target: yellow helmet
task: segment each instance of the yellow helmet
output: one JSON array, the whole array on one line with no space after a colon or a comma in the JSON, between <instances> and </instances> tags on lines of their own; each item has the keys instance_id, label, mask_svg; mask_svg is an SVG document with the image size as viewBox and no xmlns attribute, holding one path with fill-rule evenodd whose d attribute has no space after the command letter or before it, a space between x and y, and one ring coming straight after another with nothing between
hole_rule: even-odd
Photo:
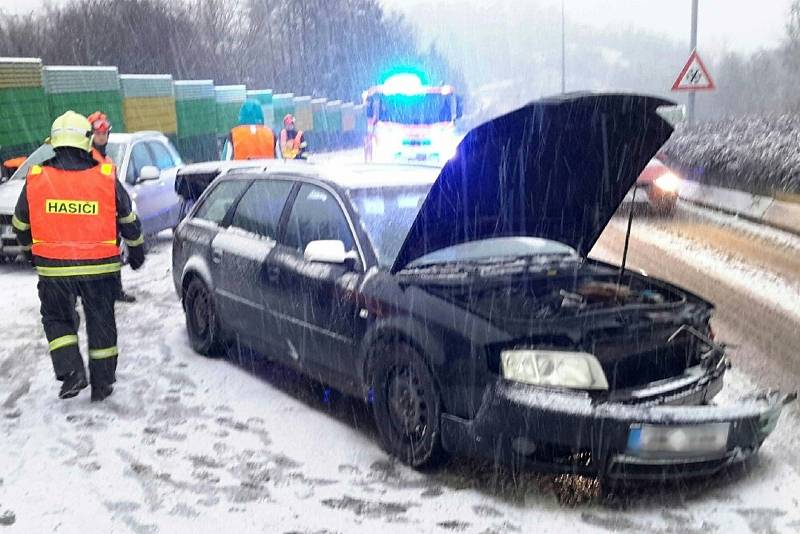
<instances>
[{"instance_id":1,"label":"yellow helmet","mask_svg":"<svg viewBox=\"0 0 800 534\"><path fill-rule=\"evenodd\" d=\"M64 147L72 147L84 150L90 153L91 149L92 128L87 118L73 111L68 111L53 121L49 143L53 148Z\"/></svg>"}]
</instances>

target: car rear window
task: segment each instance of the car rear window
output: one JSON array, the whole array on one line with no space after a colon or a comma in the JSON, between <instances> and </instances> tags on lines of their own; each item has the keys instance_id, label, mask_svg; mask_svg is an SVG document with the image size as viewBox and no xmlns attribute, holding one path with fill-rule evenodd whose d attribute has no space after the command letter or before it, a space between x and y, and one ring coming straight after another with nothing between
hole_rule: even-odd
<instances>
[{"instance_id":1,"label":"car rear window","mask_svg":"<svg viewBox=\"0 0 800 534\"><path fill-rule=\"evenodd\" d=\"M241 180L220 181L198 209L193 218L198 219L206 220L217 224L221 224L231 206L233 205L250 182Z\"/></svg>"}]
</instances>

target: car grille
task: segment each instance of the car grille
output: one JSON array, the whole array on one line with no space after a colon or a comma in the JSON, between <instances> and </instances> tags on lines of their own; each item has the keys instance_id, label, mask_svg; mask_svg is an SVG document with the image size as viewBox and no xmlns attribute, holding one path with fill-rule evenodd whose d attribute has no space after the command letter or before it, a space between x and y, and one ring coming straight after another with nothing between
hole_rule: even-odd
<instances>
[{"instance_id":1,"label":"car grille","mask_svg":"<svg viewBox=\"0 0 800 534\"><path fill-rule=\"evenodd\" d=\"M0 226L11 225L12 223L12 215L8 215L0 214Z\"/></svg>"}]
</instances>

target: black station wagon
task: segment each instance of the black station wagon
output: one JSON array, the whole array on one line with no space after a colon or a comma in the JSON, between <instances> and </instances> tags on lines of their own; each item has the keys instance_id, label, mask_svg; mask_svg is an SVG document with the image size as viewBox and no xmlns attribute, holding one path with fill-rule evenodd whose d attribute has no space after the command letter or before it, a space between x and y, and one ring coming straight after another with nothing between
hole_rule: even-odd
<instances>
[{"instance_id":1,"label":"black station wagon","mask_svg":"<svg viewBox=\"0 0 800 534\"><path fill-rule=\"evenodd\" d=\"M174 234L173 279L185 310L189 337L196 352L212 354L234 340L342 391L370 401L383 447L415 468L437 463L450 454L477 456L555 470L629 479L666 478L709 474L753 455L775 426L782 407L792 397L775 393L756 394L728 407L710 403L719 390L729 361L708 327L713 305L669 283L587 258L587 254L646 164L673 131L656 111L668 101L645 96L581 94L537 101L470 131L445 167L272 163L227 170L214 180Z\"/></svg>"}]
</instances>

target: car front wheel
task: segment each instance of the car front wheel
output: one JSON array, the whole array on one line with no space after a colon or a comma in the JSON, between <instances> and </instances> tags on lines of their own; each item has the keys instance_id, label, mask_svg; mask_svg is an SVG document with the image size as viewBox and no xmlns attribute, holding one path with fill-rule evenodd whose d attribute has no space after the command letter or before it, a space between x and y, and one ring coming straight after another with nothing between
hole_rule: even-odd
<instances>
[{"instance_id":1,"label":"car front wheel","mask_svg":"<svg viewBox=\"0 0 800 534\"><path fill-rule=\"evenodd\" d=\"M211 293L205 284L199 278L194 278L187 287L184 298L184 305L187 329L191 344L194 350L199 353L211 357L219 355L222 350L221 333L214 303Z\"/></svg>"},{"instance_id":2,"label":"car front wheel","mask_svg":"<svg viewBox=\"0 0 800 534\"><path fill-rule=\"evenodd\" d=\"M378 355L372 375L372 389L374 393L374 415L378 431L384 448L405 463L416 468L433 467L442 463L447 458L441 443L440 425L441 405L439 392L432 374L426 363L416 350L404 343L392 345L389 350Z\"/></svg>"}]
</instances>

